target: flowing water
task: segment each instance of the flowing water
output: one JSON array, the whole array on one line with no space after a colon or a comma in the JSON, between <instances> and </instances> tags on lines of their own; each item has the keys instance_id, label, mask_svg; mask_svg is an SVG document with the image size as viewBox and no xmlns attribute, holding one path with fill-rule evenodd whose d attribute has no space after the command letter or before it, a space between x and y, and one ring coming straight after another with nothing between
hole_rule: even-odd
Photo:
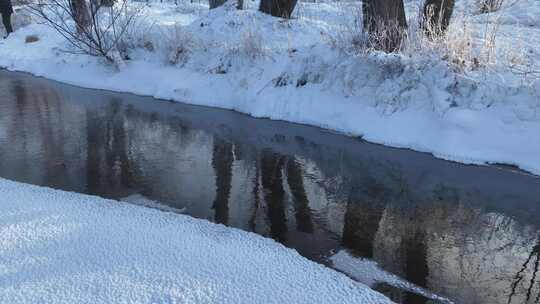
<instances>
[{"instance_id":1,"label":"flowing water","mask_svg":"<svg viewBox=\"0 0 540 304\"><path fill-rule=\"evenodd\" d=\"M23 74L0 71L0 177L28 183L149 205L261 234L294 249L308 258L335 268L385 294L398 303L438 303L435 294L459 304L540 303L540 178L510 168L470 166L439 160L427 154L376 145L312 127L252 118L235 112L154 100L150 98L77 88Z\"/></svg>"}]
</instances>

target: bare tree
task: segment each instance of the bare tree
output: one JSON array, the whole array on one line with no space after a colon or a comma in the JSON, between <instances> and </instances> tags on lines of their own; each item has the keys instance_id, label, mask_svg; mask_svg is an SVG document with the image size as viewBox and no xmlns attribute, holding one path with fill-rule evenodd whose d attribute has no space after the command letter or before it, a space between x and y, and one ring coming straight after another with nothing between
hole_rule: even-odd
<instances>
[{"instance_id":1,"label":"bare tree","mask_svg":"<svg viewBox=\"0 0 540 304\"><path fill-rule=\"evenodd\" d=\"M405 34L407 26L403 0L364 0L362 4L364 31L367 33L370 47L388 52L392 52L396 51L400 48L402 40Z\"/></svg>"},{"instance_id":2,"label":"bare tree","mask_svg":"<svg viewBox=\"0 0 540 304\"><path fill-rule=\"evenodd\" d=\"M455 0L426 0L424 4L422 22L422 26L427 36L431 37L444 35L448 27L453 11L455 3Z\"/></svg>"},{"instance_id":3,"label":"bare tree","mask_svg":"<svg viewBox=\"0 0 540 304\"><path fill-rule=\"evenodd\" d=\"M118 51L118 47L122 39L131 28L142 7L134 8L128 8L127 0L118 0L111 6L112 1L106 1L92 0L88 2L85 0L39 0L28 7L31 13L38 16L44 20L46 25L50 26L66 39L75 49L70 52L80 53L103 57L108 61L118 64L122 59ZM75 21L75 26L72 25L71 20Z\"/></svg>"},{"instance_id":4,"label":"bare tree","mask_svg":"<svg viewBox=\"0 0 540 304\"><path fill-rule=\"evenodd\" d=\"M290 19L298 0L261 0L260 3L259 10L264 13L269 14L275 17L285 18L286 19Z\"/></svg>"}]
</instances>

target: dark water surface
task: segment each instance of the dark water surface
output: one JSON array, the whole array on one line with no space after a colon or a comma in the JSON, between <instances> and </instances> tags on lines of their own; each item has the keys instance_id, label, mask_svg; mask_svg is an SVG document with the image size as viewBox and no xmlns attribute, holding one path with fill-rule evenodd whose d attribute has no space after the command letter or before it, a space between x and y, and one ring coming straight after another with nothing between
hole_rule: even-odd
<instances>
[{"instance_id":1,"label":"dark water surface","mask_svg":"<svg viewBox=\"0 0 540 304\"><path fill-rule=\"evenodd\" d=\"M0 71L0 176L18 181L117 199L137 194L184 211L190 215L261 234L296 249L306 257L327 264L330 256L344 249L357 256L375 260L383 269L458 303L499 304L540 303L540 178L499 168L469 166L438 160L426 154L378 146L315 128L280 122L254 119L234 112L172 103L128 95L76 88L22 74ZM382 284L375 287L399 303L435 303L424 297Z\"/></svg>"}]
</instances>

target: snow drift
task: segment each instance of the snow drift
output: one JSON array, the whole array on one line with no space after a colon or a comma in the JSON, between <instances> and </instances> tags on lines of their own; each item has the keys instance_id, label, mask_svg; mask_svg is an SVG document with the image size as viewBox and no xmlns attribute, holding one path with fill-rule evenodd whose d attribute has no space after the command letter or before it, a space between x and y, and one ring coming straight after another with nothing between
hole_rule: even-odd
<instances>
[{"instance_id":1,"label":"snow drift","mask_svg":"<svg viewBox=\"0 0 540 304\"><path fill-rule=\"evenodd\" d=\"M90 196L53 190L0 179L0 209L0 303L248 303L392 303L387 298L335 271L310 261L270 239L266 239L257 235L181 215Z\"/></svg>"}]
</instances>

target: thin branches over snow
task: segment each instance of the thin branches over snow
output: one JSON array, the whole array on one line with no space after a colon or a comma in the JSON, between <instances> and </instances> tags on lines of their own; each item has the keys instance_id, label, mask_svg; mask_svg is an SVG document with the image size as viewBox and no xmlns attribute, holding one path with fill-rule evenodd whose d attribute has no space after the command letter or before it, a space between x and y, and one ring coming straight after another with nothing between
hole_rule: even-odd
<instances>
[{"instance_id":1,"label":"thin branches over snow","mask_svg":"<svg viewBox=\"0 0 540 304\"><path fill-rule=\"evenodd\" d=\"M123 65L123 59L118 50L118 46L124 36L134 24L136 18L139 14L142 7L134 7L131 3L128 7L128 0L118 0L113 4L106 1L93 0L89 2L82 0L38 0L37 3L29 5L29 11L33 14L43 19L47 25L51 27L66 39L66 41L74 47L74 52L103 57L108 61L119 65Z\"/></svg>"},{"instance_id":2,"label":"thin branches over snow","mask_svg":"<svg viewBox=\"0 0 540 304\"><path fill-rule=\"evenodd\" d=\"M479 13L483 14L484 13L488 13L497 11L502 7L504 0L478 0L477 4L479 12Z\"/></svg>"},{"instance_id":3,"label":"thin branches over snow","mask_svg":"<svg viewBox=\"0 0 540 304\"><path fill-rule=\"evenodd\" d=\"M445 34L450 22L453 13L455 2L454 0L426 0L424 4L423 12L423 16L421 20L422 26L426 32L425 34L430 38L443 36Z\"/></svg>"}]
</instances>

